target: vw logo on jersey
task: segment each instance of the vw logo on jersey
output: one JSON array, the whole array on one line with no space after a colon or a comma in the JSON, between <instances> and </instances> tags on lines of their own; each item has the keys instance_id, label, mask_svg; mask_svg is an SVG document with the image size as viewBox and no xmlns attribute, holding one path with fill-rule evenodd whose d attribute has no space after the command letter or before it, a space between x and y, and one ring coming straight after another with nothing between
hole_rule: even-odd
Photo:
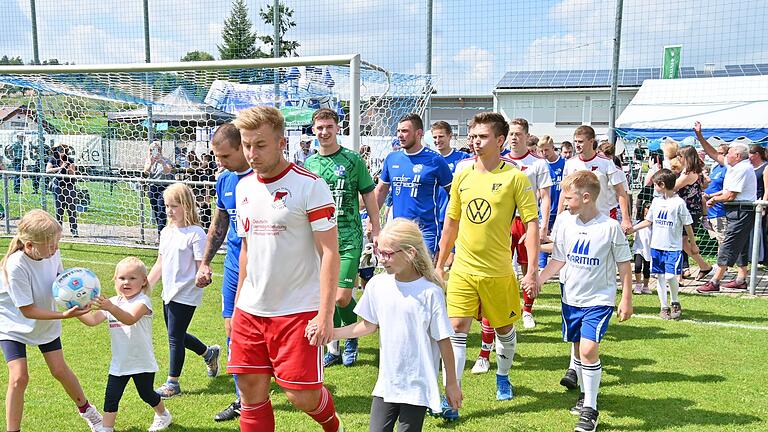
<instances>
[{"instance_id":1,"label":"vw logo on jersey","mask_svg":"<svg viewBox=\"0 0 768 432\"><path fill-rule=\"evenodd\" d=\"M423 169L423 164L415 164L412 169L413 171L413 173L420 173Z\"/></svg>"},{"instance_id":2,"label":"vw logo on jersey","mask_svg":"<svg viewBox=\"0 0 768 432\"><path fill-rule=\"evenodd\" d=\"M346 170L344 166L342 165L338 165L335 167L334 174L338 177L345 177L346 173Z\"/></svg>"},{"instance_id":3,"label":"vw logo on jersey","mask_svg":"<svg viewBox=\"0 0 768 432\"><path fill-rule=\"evenodd\" d=\"M486 222L490 218L492 211L491 207L489 202L482 198L475 198L468 203L466 210L467 218L472 222L476 224L480 224Z\"/></svg>"}]
</instances>

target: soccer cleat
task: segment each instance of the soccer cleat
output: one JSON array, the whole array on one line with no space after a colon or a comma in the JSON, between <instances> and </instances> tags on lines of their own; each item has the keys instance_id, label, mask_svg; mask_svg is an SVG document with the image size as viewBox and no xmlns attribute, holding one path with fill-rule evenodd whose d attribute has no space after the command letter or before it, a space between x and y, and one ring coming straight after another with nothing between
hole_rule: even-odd
<instances>
[{"instance_id":1,"label":"soccer cleat","mask_svg":"<svg viewBox=\"0 0 768 432\"><path fill-rule=\"evenodd\" d=\"M448 402L447 397L443 396L441 402L441 409L442 411L440 415L443 419L449 422L457 421L459 418L459 411L452 408Z\"/></svg>"},{"instance_id":2,"label":"soccer cleat","mask_svg":"<svg viewBox=\"0 0 768 432\"><path fill-rule=\"evenodd\" d=\"M597 429L598 419L598 411L590 407L584 407L581 411L579 420L573 432L593 432Z\"/></svg>"},{"instance_id":3,"label":"soccer cleat","mask_svg":"<svg viewBox=\"0 0 768 432\"><path fill-rule=\"evenodd\" d=\"M240 416L240 410L241 406L239 401L235 401L222 411L218 413L214 416L214 421L219 422L233 420Z\"/></svg>"},{"instance_id":4,"label":"soccer cleat","mask_svg":"<svg viewBox=\"0 0 768 432\"><path fill-rule=\"evenodd\" d=\"M208 377L212 378L217 376L219 371L219 365L218 361L220 356L221 349L219 345L213 345L208 347L206 354L204 354L203 358L206 364L207 372Z\"/></svg>"},{"instance_id":5,"label":"soccer cleat","mask_svg":"<svg viewBox=\"0 0 768 432\"><path fill-rule=\"evenodd\" d=\"M329 367L335 364L339 364L342 363L342 356L340 355L327 352L324 357L323 360L323 364L325 368Z\"/></svg>"},{"instance_id":6,"label":"soccer cleat","mask_svg":"<svg viewBox=\"0 0 768 432\"><path fill-rule=\"evenodd\" d=\"M746 280L739 282L738 279L734 279L722 285L723 289L724 288L735 290L746 290L748 287Z\"/></svg>"},{"instance_id":7,"label":"soccer cleat","mask_svg":"<svg viewBox=\"0 0 768 432\"><path fill-rule=\"evenodd\" d=\"M523 322L523 327L527 329L535 328L536 324L532 314L533 313L524 311L522 314Z\"/></svg>"},{"instance_id":8,"label":"soccer cleat","mask_svg":"<svg viewBox=\"0 0 768 432\"><path fill-rule=\"evenodd\" d=\"M85 420L92 432L96 432L101 430L102 424L102 415L98 411L93 405L90 405L84 413L80 413L81 417Z\"/></svg>"},{"instance_id":9,"label":"soccer cleat","mask_svg":"<svg viewBox=\"0 0 768 432\"><path fill-rule=\"evenodd\" d=\"M179 382L167 381L154 391L163 399L168 399L178 395L182 393Z\"/></svg>"},{"instance_id":10,"label":"soccer cleat","mask_svg":"<svg viewBox=\"0 0 768 432\"><path fill-rule=\"evenodd\" d=\"M633 290L633 294L639 295L644 293L643 292L642 287L643 287L642 283L636 283L634 286Z\"/></svg>"},{"instance_id":11,"label":"soccer cleat","mask_svg":"<svg viewBox=\"0 0 768 432\"><path fill-rule=\"evenodd\" d=\"M585 393L581 392L574 407L570 408L570 413L573 415L580 415L584 405Z\"/></svg>"},{"instance_id":12,"label":"soccer cleat","mask_svg":"<svg viewBox=\"0 0 768 432\"><path fill-rule=\"evenodd\" d=\"M471 374L483 374L488 372L490 368L490 362L488 358L482 357L478 357L474 365L471 370Z\"/></svg>"},{"instance_id":13,"label":"soccer cleat","mask_svg":"<svg viewBox=\"0 0 768 432\"><path fill-rule=\"evenodd\" d=\"M347 367L351 366L356 362L358 354L358 341L357 337L352 339L347 339L345 343L345 347L342 356L342 364Z\"/></svg>"},{"instance_id":14,"label":"soccer cleat","mask_svg":"<svg viewBox=\"0 0 768 432\"><path fill-rule=\"evenodd\" d=\"M699 293L710 293L719 292L720 290L719 285L714 284L712 281L709 281L704 284L695 290Z\"/></svg>"},{"instance_id":15,"label":"soccer cleat","mask_svg":"<svg viewBox=\"0 0 768 432\"><path fill-rule=\"evenodd\" d=\"M573 390L578 388L578 377L576 371L570 368L566 370L564 375L560 381L560 385L564 386L569 390Z\"/></svg>"},{"instance_id":16,"label":"soccer cleat","mask_svg":"<svg viewBox=\"0 0 768 432\"><path fill-rule=\"evenodd\" d=\"M681 318L682 312L681 306L679 302L672 302L671 305L670 318L674 320L678 320Z\"/></svg>"},{"instance_id":17,"label":"soccer cleat","mask_svg":"<svg viewBox=\"0 0 768 432\"><path fill-rule=\"evenodd\" d=\"M671 309L668 307L662 307L659 314L660 317L665 320L670 320L671 318Z\"/></svg>"},{"instance_id":18,"label":"soccer cleat","mask_svg":"<svg viewBox=\"0 0 768 432\"><path fill-rule=\"evenodd\" d=\"M497 400L511 400L513 397L513 393L512 386L509 380L508 376L503 376L497 374L496 377L497 390L496 395Z\"/></svg>"},{"instance_id":19,"label":"soccer cleat","mask_svg":"<svg viewBox=\"0 0 768 432\"><path fill-rule=\"evenodd\" d=\"M171 425L172 421L172 417L169 411L167 410L161 415L155 414L154 419L152 425L148 428L148 432L153 432L165 430Z\"/></svg>"}]
</instances>

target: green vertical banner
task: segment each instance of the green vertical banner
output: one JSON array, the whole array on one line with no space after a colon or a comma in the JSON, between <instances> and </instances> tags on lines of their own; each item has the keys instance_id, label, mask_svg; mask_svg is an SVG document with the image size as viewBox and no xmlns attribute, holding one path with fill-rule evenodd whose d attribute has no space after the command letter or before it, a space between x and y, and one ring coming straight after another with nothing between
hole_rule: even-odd
<instances>
[{"instance_id":1,"label":"green vertical banner","mask_svg":"<svg viewBox=\"0 0 768 432\"><path fill-rule=\"evenodd\" d=\"M680 77L680 60L682 45L676 45L674 46L664 46L664 55L662 73L661 79L676 79Z\"/></svg>"}]
</instances>

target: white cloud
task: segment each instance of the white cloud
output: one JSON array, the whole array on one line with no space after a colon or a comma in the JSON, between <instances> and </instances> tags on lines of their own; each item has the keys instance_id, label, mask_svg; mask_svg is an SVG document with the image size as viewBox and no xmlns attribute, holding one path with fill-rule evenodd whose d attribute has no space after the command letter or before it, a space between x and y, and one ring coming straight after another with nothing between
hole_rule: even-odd
<instances>
[{"instance_id":1,"label":"white cloud","mask_svg":"<svg viewBox=\"0 0 768 432\"><path fill-rule=\"evenodd\" d=\"M494 55L487 50L479 48L475 46L471 46L459 50L452 60L458 64L463 73L465 79L474 80L480 80L485 81L491 78L494 70Z\"/></svg>"}]
</instances>

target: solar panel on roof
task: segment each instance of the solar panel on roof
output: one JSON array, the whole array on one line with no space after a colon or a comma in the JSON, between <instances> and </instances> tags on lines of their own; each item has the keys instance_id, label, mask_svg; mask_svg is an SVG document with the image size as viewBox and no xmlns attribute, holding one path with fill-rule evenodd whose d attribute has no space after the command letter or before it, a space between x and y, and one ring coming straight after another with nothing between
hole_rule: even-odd
<instances>
[{"instance_id":1,"label":"solar panel on roof","mask_svg":"<svg viewBox=\"0 0 768 432\"><path fill-rule=\"evenodd\" d=\"M611 71L606 69L589 69L585 70L522 71L510 71L506 73L496 86L503 88L558 88L581 87L602 87L609 86L611 82ZM725 65L723 69L714 70L711 74L695 67L687 66L679 68L681 78L721 77L753 75L768 75L768 62L759 64ZM656 67L652 68L627 68L618 70L618 85L639 87L646 79L659 79L661 74L661 68Z\"/></svg>"}]
</instances>

